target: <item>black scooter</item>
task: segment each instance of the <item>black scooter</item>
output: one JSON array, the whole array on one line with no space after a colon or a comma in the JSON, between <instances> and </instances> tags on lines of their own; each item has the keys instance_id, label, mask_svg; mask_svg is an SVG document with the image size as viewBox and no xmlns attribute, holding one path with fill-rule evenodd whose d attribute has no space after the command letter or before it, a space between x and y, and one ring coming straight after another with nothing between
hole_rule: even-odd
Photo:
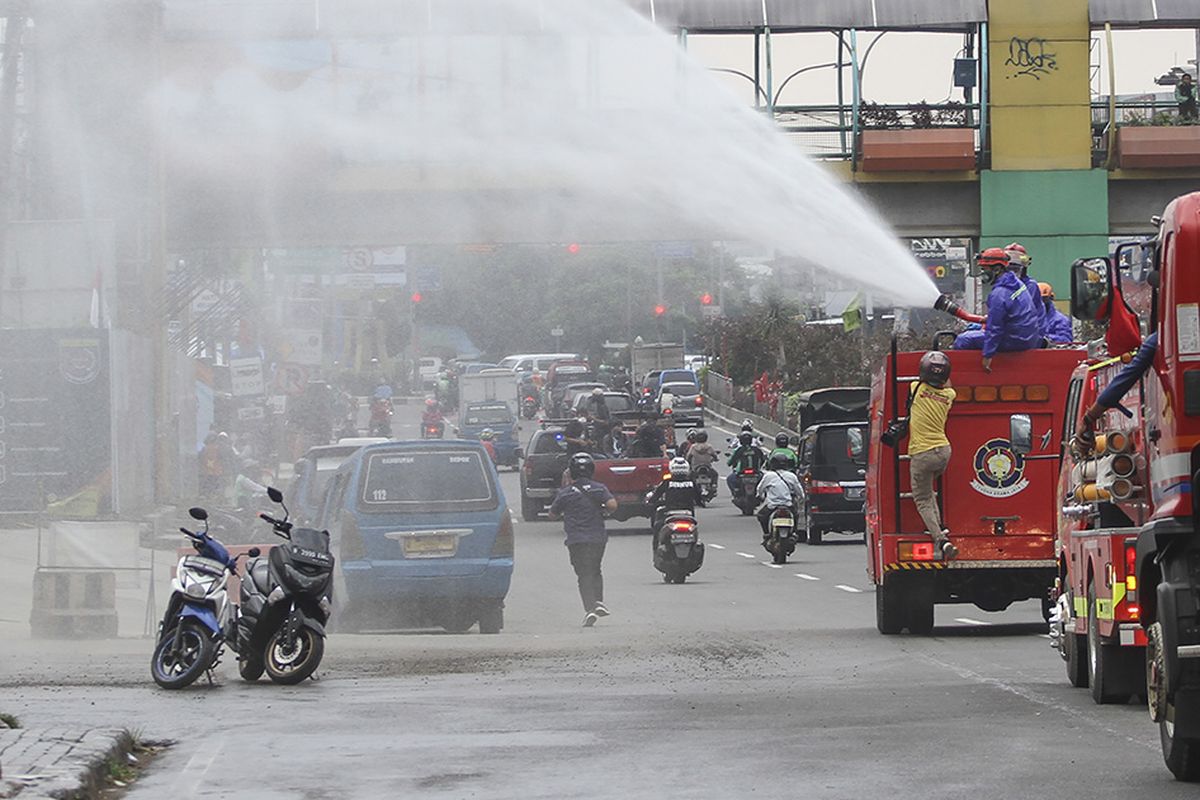
<instances>
[{"instance_id":1,"label":"black scooter","mask_svg":"<svg viewBox=\"0 0 1200 800\"><path fill-rule=\"evenodd\" d=\"M717 491L718 475L711 465L706 464L695 467L694 471L695 475L694 480L696 484L700 487L702 494L702 505L706 505L714 500L717 495Z\"/></svg>"},{"instance_id":2,"label":"black scooter","mask_svg":"<svg viewBox=\"0 0 1200 800\"><path fill-rule=\"evenodd\" d=\"M655 569L662 573L663 581L667 583L682 584L689 575L699 570L703 563L705 548L698 538L698 525L695 516L690 511L660 509L655 512L656 527L653 539L654 547L653 562Z\"/></svg>"},{"instance_id":3,"label":"black scooter","mask_svg":"<svg viewBox=\"0 0 1200 800\"><path fill-rule=\"evenodd\" d=\"M313 674L323 658L326 634L325 627L330 615L334 556L330 553L328 532L292 526L280 490L269 486L267 496L285 510L282 521L261 513L260 518L270 523L275 533L287 541L272 548L266 557L255 557L247 564L240 591L241 601L237 632L240 676L247 681L257 680L265 671L273 682L290 685L299 683Z\"/></svg>"}]
</instances>

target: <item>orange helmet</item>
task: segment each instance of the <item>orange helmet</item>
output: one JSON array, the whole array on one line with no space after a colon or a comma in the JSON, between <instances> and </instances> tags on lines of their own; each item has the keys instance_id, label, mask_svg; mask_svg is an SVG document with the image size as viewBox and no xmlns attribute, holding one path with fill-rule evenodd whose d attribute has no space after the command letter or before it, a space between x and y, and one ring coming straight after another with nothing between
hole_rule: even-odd
<instances>
[{"instance_id":1,"label":"orange helmet","mask_svg":"<svg viewBox=\"0 0 1200 800\"><path fill-rule=\"evenodd\" d=\"M977 257L977 261L986 282L991 283L1004 271L1009 268L1010 256L1004 249L997 247L984 249Z\"/></svg>"},{"instance_id":2,"label":"orange helmet","mask_svg":"<svg viewBox=\"0 0 1200 800\"><path fill-rule=\"evenodd\" d=\"M1041 296L1045 299L1047 298L1053 300L1054 298L1054 292L1051 284L1044 282L1039 282L1038 284Z\"/></svg>"}]
</instances>

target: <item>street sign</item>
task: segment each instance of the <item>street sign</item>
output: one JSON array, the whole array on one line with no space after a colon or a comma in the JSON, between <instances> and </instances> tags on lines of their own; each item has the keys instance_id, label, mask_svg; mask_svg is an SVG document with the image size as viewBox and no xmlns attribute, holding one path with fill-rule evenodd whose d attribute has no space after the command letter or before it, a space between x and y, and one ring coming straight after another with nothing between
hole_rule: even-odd
<instances>
[{"instance_id":1,"label":"street sign","mask_svg":"<svg viewBox=\"0 0 1200 800\"><path fill-rule=\"evenodd\" d=\"M287 395L271 395L267 401L272 413L276 415L281 415L286 413L287 401Z\"/></svg>"},{"instance_id":2,"label":"street sign","mask_svg":"<svg viewBox=\"0 0 1200 800\"><path fill-rule=\"evenodd\" d=\"M706 318L719 318L722 314L722 307L719 305L701 305L701 315Z\"/></svg>"},{"instance_id":3,"label":"street sign","mask_svg":"<svg viewBox=\"0 0 1200 800\"><path fill-rule=\"evenodd\" d=\"M194 316L202 316L208 313L219 301L218 295L210 289L205 288L191 301L191 311Z\"/></svg>"},{"instance_id":4,"label":"street sign","mask_svg":"<svg viewBox=\"0 0 1200 800\"><path fill-rule=\"evenodd\" d=\"M358 273L354 274L349 274L345 276L345 284L347 288L356 289L373 289L376 285L376 275L373 273Z\"/></svg>"},{"instance_id":5,"label":"street sign","mask_svg":"<svg viewBox=\"0 0 1200 800\"><path fill-rule=\"evenodd\" d=\"M558 327L551 329L550 334L551 336L556 338L564 336L564 330Z\"/></svg>"},{"instance_id":6,"label":"street sign","mask_svg":"<svg viewBox=\"0 0 1200 800\"><path fill-rule=\"evenodd\" d=\"M261 357L251 357L230 360L231 392L233 396L258 396L264 394L265 390Z\"/></svg>"},{"instance_id":7,"label":"street sign","mask_svg":"<svg viewBox=\"0 0 1200 800\"><path fill-rule=\"evenodd\" d=\"M237 414L239 421L243 421L260 420L265 418L265 411L263 407L259 405L245 407L239 408Z\"/></svg>"},{"instance_id":8,"label":"street sign","mask_svg":"<svg viewBox=\"0 0 1200 800\"><path fill-rule=\"evenodd\" d=\"M317 331L313 331L293 329L284 329L283 334L283 343L280 349L289 363L316 366L322 364L322 334Z\"/></svg>"}]
</instances>

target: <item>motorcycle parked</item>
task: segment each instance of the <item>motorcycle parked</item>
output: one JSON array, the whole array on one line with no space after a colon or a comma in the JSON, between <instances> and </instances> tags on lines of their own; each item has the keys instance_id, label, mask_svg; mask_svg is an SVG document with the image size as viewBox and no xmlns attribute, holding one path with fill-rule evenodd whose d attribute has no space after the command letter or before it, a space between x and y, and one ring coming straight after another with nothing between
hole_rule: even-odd
<instances>
[{"instance_id":1,"label":"motorcycle parked","mask_svg":"<svg viewBox=\"0 0 1200 800\"><path fill-rule=\"evenodd\" d=\"M791 507L777 507L771 511L768 521L768 534L763 540L763 546L772 556L773 564L784 564L795 549L797 544L795 512Z\"/></svg>"},{"instance_id":2,"label":"motorcycle parked","mask_svg":"<svg viewBox=\"0 0 1200 800\"><path fill-rule=\"evenodd\" d=\"M680 510L676 511L660 510L656 515L656 519L662 519L654 535L655 547L653 557L653 566L662 573L664 583L683 584L689 575L699 570L703 562L705 549L704 544L699 542L697 520L691 512Z\"/></svg>"},{"instance_id":3,"label":"motorcycle parked","mask_svg":"<svg viewBox=\"0 0 1200 800\"><path fill-rule=\"evenodd\" d=\"M152 677L159 686L166 689L184 688L218 665L225 641L231 631L234 611L227 595L226 584L227 573L236 572L236 557L232 557L223 544L208 534L208 514L203 508L195 507L188 511L192 518L205 523L204 532L194 532L182 527L180 531L189 538L197 553L183 556L178 563L167 608L160 626L151 664Z\"/></svg>"},{"instance_id":4,"label":"motorcycle parked","mask_svg":"<svg viewBox=\"0 0 1200 800\"><path fill-rule=\"evenodd\" d=\"M328 532L295 526L288 519L289 514L278 489L269 486L268 494L272 502L279 504L284 510L283 520L259 514L285 542L272 548L267 557L255 557L247 564L246 575L241 584L241 605L237 628L240 676L252 682L265 672L273 682L289 685L299 683L313 674L323 658L326 634L325 627L330 615L334 556L330 553Z\"/></svg>"},{"instance_id":5,"label":"motorcycle parked","mask_svg":"<svg viewBox=\"0 0 1200 800\"><path fill-rule=\"evenodd\" d=\"M734 482L734 493L732 499L733 504L739 508L744 516L752 515L758 503L756 495L758 486L761 479L761 471L753 468L744 468Z\"/></svg>"},{"instance_id":6,"label":"motorcycle parked","mask_svg":"<svg viewBox=\"0 0 1200 800\"><path fill-rule=\"evenodd\" d=\"M716 498L718 489L718 475L711 465L703 464L694 468L694 481L700 487L702 495L701 506L706 505Z\"/></svg>"}]
</instances>

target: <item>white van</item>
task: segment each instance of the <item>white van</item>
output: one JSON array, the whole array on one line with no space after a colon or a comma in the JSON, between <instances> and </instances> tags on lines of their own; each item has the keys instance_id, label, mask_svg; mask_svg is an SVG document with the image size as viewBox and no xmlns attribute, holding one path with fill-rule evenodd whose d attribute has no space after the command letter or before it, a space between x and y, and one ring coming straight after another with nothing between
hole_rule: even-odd
<instances>
[{"instance_id":1,"label":"white van","mask_svg":"<svg viewBox=\"0 0 1200 800\"><path fill-rule=\"evenodd\" d=\"M442 368L443 364L442 359L438 357L420 357L418 366L421 383L423 388L428 388L436 385L438 375Z\"/></svg>"},{"instance_id":2,"label":"white van","mask_svg":"<svg viewBox=\"0 0 1200 800\"><path fill-rule=\"evenodd\" d=\"M533 353L531 354L518 354L507 356L499 362L499 366L519 373L530 372L535 369L544 374L555 361L566 360L585 360L582 355L575 353Z\"/></svg>"}]
</instances>

